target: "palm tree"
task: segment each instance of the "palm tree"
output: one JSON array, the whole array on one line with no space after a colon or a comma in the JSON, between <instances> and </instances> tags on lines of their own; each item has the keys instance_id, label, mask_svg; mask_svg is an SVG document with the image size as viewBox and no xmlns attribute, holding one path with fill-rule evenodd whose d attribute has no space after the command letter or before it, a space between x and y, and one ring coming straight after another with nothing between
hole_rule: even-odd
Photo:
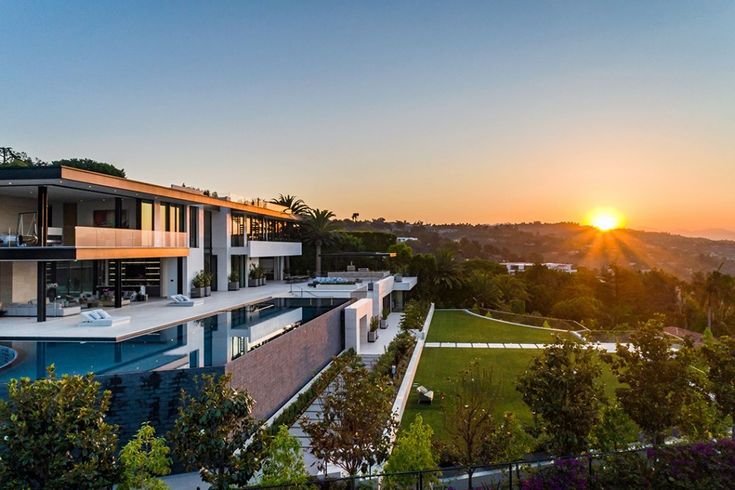
<instances>
[{"instance_id":1,"label":"palm tree","mask_svg":"<svg viewBox=\"0 0 735 490\"><path fill-rule=\"evenodd\" d=\"M448 290L454 289L462 285L462 280L454 254L450 249L442 248L436 254L436 270L432 281L435 286Z\"/></svg>"},{"instance_id":2,"label":"palm tree","mask_svg":"<svg viewBox=\"0 0 735 490\"><path fill-rule=\"evenodd\" d=\"M309 209L304 216L301 226L302 235L305 242L315 245L316 255L316 262L315 273L318 278L321 274L321 248L334 242L336 229L337 226L332 219L335 215L331 210Z\"/></svg>"},{"instance_id":3,"label":"palm tree","mask_svg":"<svg viewBox=\"0 0 735 490\"><path fill-rule=\"evenodd\" d=\"M271 203L286 207L291 210L292 214L302 216L308 213L309 208L303 200L294 195L286 194L287 195L279 194L278 198L270 200Z\"/></svg>"}]
</instances>

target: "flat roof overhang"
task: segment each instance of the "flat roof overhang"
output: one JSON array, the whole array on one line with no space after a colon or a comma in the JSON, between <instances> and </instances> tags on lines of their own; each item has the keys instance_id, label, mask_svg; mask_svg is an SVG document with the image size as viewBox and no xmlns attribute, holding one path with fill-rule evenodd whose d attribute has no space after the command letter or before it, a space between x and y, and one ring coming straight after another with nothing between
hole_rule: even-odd
<instances>
[{"instance_id":1,"label":"flat roof overhang","mask_svg":"<svg viewBox=\"0 0 735 490\"><path fill-rule=\"evenodd\" d=\"M301 221L296 217L289 214L248 204L240 203L194 193L170 187L162 186L70 167L55 167L9 168L0 170L0 187L9 186L35 186L39 185L54 186L62 186L82 190L103 192L122 197L133 197L168 200L201 205L216 208L224 207L254 215L269 217L292 222Z\"/></svg>"}]
</instances>

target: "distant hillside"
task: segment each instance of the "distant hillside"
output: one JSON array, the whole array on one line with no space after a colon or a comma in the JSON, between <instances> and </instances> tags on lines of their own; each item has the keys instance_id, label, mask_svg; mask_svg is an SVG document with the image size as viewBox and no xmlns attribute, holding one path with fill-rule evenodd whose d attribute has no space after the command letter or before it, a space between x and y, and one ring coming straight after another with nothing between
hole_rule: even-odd
<instances>
[{"instance_id":1,"label":"distant hillside","mask_svg":"<svg viewBox=\"0 0 735 490\"><path fill-rule=\"evenodd\" d=\"M429 225L421 223L387 222L381 220L357 222L345 221L344 226L350 229L373 229L392 232L399 236L413 236L420 239L409 244L418 252L434 250L442 246L450 246L465 258L483 257L500 261L563 262L594 269L598 269L613 263L636 270L659 268L687 280L695 272L715 269L721 266L724 273L735 274L735 241L688 237L674 234L623 229L602 233L593 228L572 223L533 223L490 225Z\"/></svg>"}]
</instances>

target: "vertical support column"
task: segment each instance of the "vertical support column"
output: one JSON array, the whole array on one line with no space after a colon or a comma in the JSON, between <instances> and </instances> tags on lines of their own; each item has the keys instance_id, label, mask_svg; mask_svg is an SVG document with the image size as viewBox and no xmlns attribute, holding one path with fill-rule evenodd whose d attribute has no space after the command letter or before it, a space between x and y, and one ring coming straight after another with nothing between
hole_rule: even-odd
<instances>
[{"instance_id":1,"label":"vertical support column","mask_svg":"<svg viewBox=\"0 0 735 490\"><path fill-rule=\"evenodd\" d=\"M47 297L46 296L46 261L37 261L37 322L45 322L47 317L46 304Z\"/></svg>"},{"instance_id":2,"label":"vertical support column","mask_svg":"<svg viewBox=\"0 0 735 490\"><path fill-rule=\"evenodd\" d=\"M46 186L38 186L37 199L37 230L38 246L44 247L47 246L48 230L48 190Z\"/></svg>"},{"instance_id":3,"label":"vertical support column","mask_svg":"<svg viewBox=\"0 0 735 490\"><path fill-rule=\"evenodd\" d=\"M122 262L120 259L116 259L115 262L116 271L114 289L114 308L122 308Z\"/></svg>"},{"instance_id":4,"label":"vertical support column","mask_svg":"<svg viewBox=\"0 0 735 490\"><path fill-rule=\"evenodd\" d=\"M118 363L122 362L122 342L116 342L114 345L114 363Z\"/></svg>"},{"instance_id":5,"label":"vertical support column","mask_svg":"<svg viewBox=\"0 0 735 490\"><path fill-rule=\"evenodd\" d=\"M47 247L48 227L48 191L46 186L38 186L37 193L37 220L36 229L38 242L38 246L43 247ZM47 314L46 309L46 261L39 261L37 264L37 322L45 322Z\"/></svg>"},{"instance_id":6,"label":"vertical support column","mask_svg":"<svg viewBox=\"0 0 735 490\"><path fill-rule=\"evenodd\" d=\"M122 305L122 261L118 259L115 262L116 272L114 288L114 307L119 309ZM122 215L122 198L116 196L115 201L115 209L114 224L115 228L122 228L123 224Z\"/></svg>"},{"instance_id":7,"label":"vertical support column","mask_svg":"<svg viewBox=\"0 0 735 490\"><path fill-rule=\"evenodd\" d=\"M184 294L184 268L183 257L178 257L177 260L177 294Z\"/></svg>"}]
</instances>

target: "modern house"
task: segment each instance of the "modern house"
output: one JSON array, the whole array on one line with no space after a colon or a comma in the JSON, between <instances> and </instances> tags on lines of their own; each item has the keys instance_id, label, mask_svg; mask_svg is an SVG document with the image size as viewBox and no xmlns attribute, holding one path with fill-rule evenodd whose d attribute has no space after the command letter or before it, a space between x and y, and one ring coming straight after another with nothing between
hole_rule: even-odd
<instances>
[{"instance_id":1,"label":"modern house","mask_svg":"<svg viewBox=\"0 0 735 490\"><path fill-rule=\"evenodd\" d=\"M0 318L0 397L4 396L7 381L19 377L42 378L48 365L54 364L58 373L81 374L92 372L112 395L109 419L121 427L123 441L132 435L143 421L149 421L162 433L172 427L181 390L194 391L198 374L229 374L234 387L248 390L256 401L254 416L268 419L335 356L367 335L364 327L368 316L378 316L384 308L401 310L405 295L416 283L416 279L369 271L343 272L324 280L350 283L350 287L321 285L319 279L298 282L288 275L288 258L301 255L301 244L296 237L300 220L281 207L260 201L215 197L194 188L151 184L67 167L0 169L0 309L6 313ZM190 293L193 280L202 270L212 276L211 296L178 303L167 297ZM251 281L249 274L253 267L268 280ZM89 320L100 309L111 319ZM239 288L229 286L235 271ZM357 304L359 312L347 313L346 308Z\"/></svg>"},{"instance_id":2,"label":"modern house","mask_svg":"<svg viewBox=\"0 0 735 490\"><path fill-rule=\"evenodd\" d=\"M261 266L267 278L282 280L287 257L301 255L301 243L291 238L298 220L284 209L270 204L256 205L217 198L183 187L167 187L66 167L41 167L37 168L0 169L0 300L8 315L27 316L32 313L40 323L50 316L72 314L91 301L117 307L130 300L189 293L192 277L201 270L212 274L212 290L227 290L229 273L237 271L239 286L248 286L250 267Z\"/></svg>"}]
</instances>

